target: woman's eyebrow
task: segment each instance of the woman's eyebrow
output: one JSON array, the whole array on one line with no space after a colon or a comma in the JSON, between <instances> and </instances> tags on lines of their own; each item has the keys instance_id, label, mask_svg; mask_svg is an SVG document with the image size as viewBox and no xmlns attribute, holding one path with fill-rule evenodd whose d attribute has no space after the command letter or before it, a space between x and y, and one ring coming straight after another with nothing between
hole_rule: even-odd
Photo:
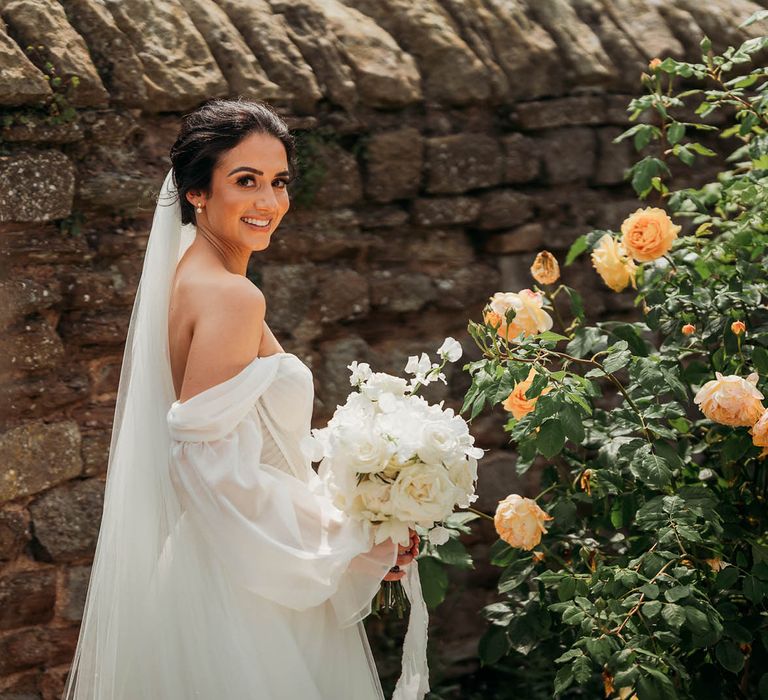
<instances>
[{"instance_id":1,"label":"woman's eyebrow","mask_svg":"<svg viewBox=\"0 0 768 700\"><path fill-rule=\"evenodd\" d=\"M228 177L238 172L243 171L250 172L259 175L265 174L260 170L244 166L239 167L234 169L226 176ZM276 175L290 175L289 171L285 170L276 173Z\"/></svg>"}]
</instances>

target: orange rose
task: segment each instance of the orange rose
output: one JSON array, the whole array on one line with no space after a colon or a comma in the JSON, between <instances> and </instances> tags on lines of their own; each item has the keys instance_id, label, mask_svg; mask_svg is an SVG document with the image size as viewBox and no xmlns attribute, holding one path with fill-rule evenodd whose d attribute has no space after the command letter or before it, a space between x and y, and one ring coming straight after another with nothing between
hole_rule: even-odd
<instances>
[{"instance_id":1,"label":"orange rose","mask_svg":"<svg viewBox=\"0 0 768 700\"><path fill-rule=\"evenodd\" d=\"M720 372L716 372L716 379L706 382L695 395L694 400L706 417L713 421L730 426L752 426L759 420L765 409L760 401L765 397L756 387L759 376L755 373L750 374L746 380L736 375L723 376Z\"/></svg>"},{"instance_id":2,"label":"orange rose","mask_svg":"<svg viewBox=\"0 0 768 700\"><path fill-rule=\"evenodd\" d=\"M543 310L543 296L528 289L523 289L519 293L505 292L498 292L491 297L489 303L490 309L484 313L484 320L491 325L501 324L497 330L497 334L509 341L521 335L534 335L549 330L553 324L552 319L547 312ZM509 309L514 309L515 315L509 324L505 322L506 314Z\"/></svg>"},{"instance_id":3,"label":"orange rose","mask_svg":"<svg viewBox=\"0 0 768 700\"><path fill-rule=\"evenodd\" d=\"M739 335L745 333L746 329L744 322L740 321L736 321L731 324L731 330L735 335Z\"/></svg>"},{"instance_id":4,"label":"orange rose","mask_svg":"<svg viewBox=\"0 0 768 700\"><path fill-rule=\"evenodd\" d=\"M662 62L660 58L653 58L649 63L649 70L654 71L660 67Z\"/></svg>"},{"instance_id":5,"label":"orange rose","mask_svg":"<svg viewBox=\"0 0 768 700\"><path fill-rule=\"evenodd\" d=\"M764 448L763 449L760 456L761 459L768 456L768 411L765 411L750 430L753 440L753 445Z\"/></svg>"},{"instance_id":6,"label":"orange rose","mask_svg":"<svg viewBox=\"0 0 768 700\"><path fill-rule=\"evenodd\" d=\"M558 280L560 276L560 270L559 265L555 257L547 251L543 251L538 253L530 270L533 277L538 283L545 285L552 284Z\"/></svg>"},{"instance_id":7,"label":"orange rose","mask_svg":"<svg viewBox=\"0 0 768 700\"><path fill-rule=\"evenodd\" d=\"M554 519L540 508L534 500L516 494L512 494L498 503L494 518L495 529L500 538L512 546L530 551L540 543L542 534L547 532L543 522Z\"/></svg>"},{"instance_id":8,"label":"orange rose","mask_svg":"<svg viewBox=\"0 0 768 700\"><path fill-rule=\"evenodd\" d=\"M617 292L623 291L630 282L635 288L635 281L636 265L627 255L622 246L609 234L604 234L591 254L591 258L593 266L606 284L612 289Z\"/></svg>"},{"instance_id":9,"label":"orange rose","mask_svg":"<svg viewBox=\"0 0 768 700\"><path fill-rule=\"evenodd\" d=\"M529 413L534 410L538 397L528 399L524 396L531 386L536 375L534 368L531 368L526 379L521 382L515 384L509 395L502 404L504 409L511 412L515 419L519 420ZM547 386L542 391L540 395L543 395L551 391L551 387Z\"/></svg>"},{"instance_id":10,"label":"orange rose","mask_svg":"<svg viewBox=\"0 0 768 700\"><path fill-rule=\"evenodd\" d=\"M623 222L621 228L623 245L628 254L637 261L644 262L654 260L662 256L669 251L681 228L679 225L675 225L663 209L652 207L647 207L642 209L638 209Z\"/></svg>"},{"instance_id":11,"label":"orange rose","mask_svg":"<svg viewBox=\"0 0 768 700\"><path fill-rule=\"evenodd\" d=\"M696 332L694 331L696 330L694 325L690 324L686 324L682 327L681 332L685 335L691 335Z\"/></svg>"}]
</instances>

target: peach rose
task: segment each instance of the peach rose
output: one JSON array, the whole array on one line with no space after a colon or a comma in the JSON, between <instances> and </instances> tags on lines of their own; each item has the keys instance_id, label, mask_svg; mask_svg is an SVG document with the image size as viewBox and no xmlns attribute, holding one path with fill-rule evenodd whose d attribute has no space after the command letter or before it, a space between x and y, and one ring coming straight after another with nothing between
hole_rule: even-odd
<instances>
[{"instance_id":1,"label":"peach rose","mask_svg":"<svg viewBox=\"0 0 768 700\"><path fill-rule=\"evenodd\" d=\"M560 270L559 265L555 257L547 251L543 251L538 253L530 270L533 277L538 283L545 285L552 284L558 280L560 276Z\"/></svg>"},{"instance_id":2,"label":"peach rose","mask_svg":"<svg viewBox=\"0 0 768 700\"><path fill-rule=\"evenodd\" d=\"M526 550L531 550L540 543L542 534L547 532L543 522L554 519L541 509L534 500L513 493L498 503L493 522L500 538L512 546Z\"/></svg>"},{"instance_id":3,"label":"peach rose","mask_svg":"<svg viewBox=\"0 0 768 700\"><path fill-rule=\"evenodd\" d=\"M681 332L685 335L691 335L696 332L694 331L696 330L694 325L690 324L686 324L681 328Z\"/></svg>"},{"instance_id":4,"label":"peach rose","mask_svg":"<svg viewBox=\"0 0 768 700\"><path fill-rule=\"evenodd\" d=\"M716 379L706 382L695 395L694 400L706 417L715 422L731 426L752 426L759 420L765 409L760 401L765 397L756 387L758 379L757 373L750 374L746 380L736 375L723 376L720 372L716 372Z\"/></svg>"},{"instance_id":5,"label":"peach rose","mask_svg":"<svg viewBox=\"0 0 768 700\"><path fill-rule=\"evenodd\" d=\"M521 382L515 384L509 395L502 404L504 409L511 412L515 419L519 420L529 413L534 410L538 397L528 399L524 396L532 384L536 374L535 369L531 368L526 379ZM543 395L551 391L551 386L546 386L539 395Z\"/></svg>"},{"instance_id":6,"label":"peach rose","mask_svg":"<svg viewBox=\"0 0 768 700\"><path fill-rule=\"evenodd\" d=\"M744 322L740 321L736 321L731 324L731 330L735 335L739 335L745 333L746 329Z\"/></svg>"},{"instance_id":7,"label":"peach rose","mask_svg":"<svg viewBox=\"0 0 768 700\"><path fill-rule=\"evenodd\" d=\"M621 292L631 283L634 289L635 285L636 264L627 255L621 244L609 234L604 234L591 254L591 258L593 266L606 284L616 292Z\"/></svg>"},{"instance_id":8,"label":"peach rose","mask_svg":"<svg viewBox=\"0 0 768 700\"><path fill-rule=\"evenodd\" d=\"M653 58L649 63L649 69L653 71L654 71L660 67L662 63L661 59L657 58Z\"/></svg>"},{"instance_id":9,"label":"peach rose","mask_svg":"<svg viewBox=\"0 0 768 700\"><path fill-rule=\"evenodd\" d=\"M484 314L484 321L494 326L500 324L497 330L498 335L508 340L512 340L521 334L526 335L534 335L550 329L554 323L547 312L543 310L543 296L528 289L523 289L519 293L505 292L497 292L489 301L490 310ZM511 308L515 310L515 316L509 324L505 323L506 313Z\"/></svg>"},{"instance_id":10,"label":"peach rose","mask_svg":"<svg viewBox=\"0 0 768 700\"><path fill-rule=\"evenodd\" d=\"M763 449L759 457L762 459L768 456L768 411L765 411L749 431L752 435L753 445L764 448Z\"/></svg>"},{"instance_id":11,"label":"peach rose","mask_svg":"<svg viewBox=\"0 0 768 700\"><path fill-rule=\"evenodd\" d=\"M654 260L662 256L669 251L682 226L674 224L663 209L652 207L647 207L634 211L622 224L621 228L623 245L628 254L637 261L644 262Z\"/></svg>"}]
</instances>

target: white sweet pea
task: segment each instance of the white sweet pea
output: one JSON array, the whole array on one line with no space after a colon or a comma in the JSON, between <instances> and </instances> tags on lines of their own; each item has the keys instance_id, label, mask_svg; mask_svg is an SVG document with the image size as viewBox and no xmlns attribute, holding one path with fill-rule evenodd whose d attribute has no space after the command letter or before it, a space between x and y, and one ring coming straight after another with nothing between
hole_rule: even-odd
<instances>
[{"instance_id":1,"label":"white sweet pea","mask_svg":"<svg viewBox=\"0 0 768 700\"><path fill-rule=\"evenodd\" d=\"M445 340L437 351L440 356L445 358L450 362L454 362L461 358L463 351L462 347L459 342L452 337L445 337Z\"/></svg>"},{"instance_id":2,"label":"white sweet pea","mask_svg":"<svg viewBox=\"0 0 768 700\"><path fill-rule=\"evenodd\" d=\"M433 368L439 366L434 364L426 353L422 353L420 357L415 356L409 356L408 362L405 368L405 372L416 375L410 384L420 383L424 386L434 380L426 376Z\"/></svg>"},{"instance_id":3,"label":"white sweet pea","mask_svg":"<svg viewBox=\"0 0 768 700\"><path fill-rule=\"evenodd\" d=\"M356 386L363 382L368 380L372 373L371 369L368 363L358 363L356 360L346 367L351 370L350 383L351 385Z\"/></svg>"},{"instance_id":4,"label":"white sweet pea","mask_svg":"<svg viewBox=\"0 0 768 700\"><path fill-rule=\"evenodd\" d=\"M427 536L428 540L433 544L438 546L446 543L450 538L450 531L446 528L441 526L437 526L428 531Z\"/></svg>"}]
</instances>

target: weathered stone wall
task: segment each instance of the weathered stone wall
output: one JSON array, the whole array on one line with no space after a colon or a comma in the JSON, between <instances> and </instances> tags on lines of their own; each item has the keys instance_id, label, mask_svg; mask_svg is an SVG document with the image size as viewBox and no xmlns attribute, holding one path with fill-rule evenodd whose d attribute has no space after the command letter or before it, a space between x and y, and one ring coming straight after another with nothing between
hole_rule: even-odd
<instances>
[{"instance_id":1,"label":"weathered stone wall","mask_svg":"<svg viewBox=\"0 0 768 700\"><path fill-rule=\"evenodd\" d=\"M699 37L708 32L718 49L758 31L736 27L759 6L746 0L652 2L644 0L87 0L0 0L0 226L2 281L0 363L3 397L0 480L0 700L58 698L74 648L98 531L111 424L124 341L154 204L180 114L210 97L243 95L270 101L303 135L304 174L293 206L266 252L254 256L248 273L268 298L268 322L285 348L302 356L316 374L316 426L324 423L349 390L347 365L353 358L400 373L409 354L435 350L446 334L456 336L472 354L465 326L494 291L529 286L528 266L542 246L561 256L575 236L595 227L614 228L638 204L622 177L633 156L629 146L611 141L628 123L625 108L650 57L696 57ZM480 566L475 572L450 572L455 592L432 616L431 645L433 679L470 672L482 623L475 611L492 597L496 573ZM492 512L497 498L531 486L516 479L501 427L503 415L474 421L478 444L490 450L481 464L478 507ZM631 312L626 297L605 293L587 267L577 265L564 271L566 282L585 291L592 316ZM385 625L369 617L369 629L386 682L397 672L398 648L385 640ZM466 380L454 366L450 394L426 393L458 408ZM467 541L481 560L493 535L483 522ZM58 109L65 119L45 118Z\"/></svg>"}]
</instances>

